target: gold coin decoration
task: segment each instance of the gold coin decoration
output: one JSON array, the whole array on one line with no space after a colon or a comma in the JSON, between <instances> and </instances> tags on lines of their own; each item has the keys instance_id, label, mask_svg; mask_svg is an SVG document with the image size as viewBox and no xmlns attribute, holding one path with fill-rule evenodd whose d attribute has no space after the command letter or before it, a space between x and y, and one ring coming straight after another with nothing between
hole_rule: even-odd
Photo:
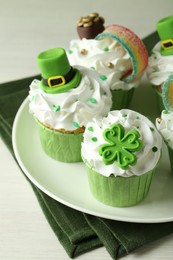
<instances>
[{"instance_id":1,"label":"gold coin decoration","mask_svg":"<svg viewBox=\"0 0 173 260\"><path fill-rule=\"evenodd\" d=\"M90 17L85 17L81 20L85 23L91 22L91 21Z\"/></svg>"},{"instance_id":2,"label":"gold coin decoration","mask_svg":"<svg viewBox=\"0 0 173 260\"><path fill-rule=\"evenodd\" d=\"M160 124L162 120L161 118L157 118L157 122Z\"/></svg>"},{"instance_id":3,"label":"gold coin decoration","mask_svg":"<svg viewBox=\"0 0 173 260\"><path fill-rule=\"evenodd\" d=\"M79 52L83 55L87 55L88 51L85 49L83 49Z\"/></svg>"},{"instance_id":4,"label":"gold coin decoration","mask_svg":"<svg viewBox=\"0 0 173 260\"><path fill-rule=\"evenodd\" d=\"M101 21L103 23L105 22L103 17L99 16L99 14L95 12L92 12L94 13L90 13L88 16L82 17L80 17L77 21L77 26L80 27L89 27L93 25L95 23L99 21Z\"/></svg>"},{"instance_id":5,"label":"gold coin decoration","mask_svg":"<svg viewBox=\"0 0 173 260\"><path fill-rule=\"evenodd\" d=\"M90 22L85 23L84 22L83 27L90 27L94 24L93 23L91 20Z\"/></svg>"},{"instance_id":6,"label":"gold coin decoration","mask_svg":"<svg viewBox=\"0 0 173 260\"><path fill-rule=\"evenodd\" d=\"M88 15L92 18L98 17L100 15L98 13L94 12L92 13L91 13Z\"/></svg>"},{"instance_id":7,"label":"gold coin decoration","mask_svg":"<svg viewBox=\"0 0 173 260\"><path fill-rule=\"evenodd\" d=\"M113 68L114 67L113 63L109 62L107 65L108 68Z\"/></svg>"}]
</instances>

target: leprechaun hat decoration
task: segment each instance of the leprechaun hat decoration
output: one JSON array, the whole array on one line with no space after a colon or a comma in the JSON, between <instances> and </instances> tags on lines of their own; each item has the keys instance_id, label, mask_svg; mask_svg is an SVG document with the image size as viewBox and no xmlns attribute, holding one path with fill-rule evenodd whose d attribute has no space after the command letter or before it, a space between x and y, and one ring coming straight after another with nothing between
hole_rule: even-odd
<instances>
[{"instance_id":1,"label":"leprechaun hat decoration","mask_svg":"<svg viewBox=\"0 0 173 260\"><path fill-rule=\"evenodd\" d=\"M160 51L161 55L173 55L173 16L169 16L167 17L162 19L157 22L157 31L159 35L161 42L161 46Z\"/></svg>"},{"instance_id":2,"label":"leprechaun hat decoration","mask_svg":"<svg viewBox=\"0 0 173 260\"><path fill-rule=\"evenodd\" d=\"M41 88L47 93L51 94L55 94L65 92L73 88L76 88L79 84L81 79L81 75L79 71L71 66L70 66L65 50L62 48L53 48L40 53L37 57L37 62L41 72L42 79L40 85Z\"/></svg>"}]
</instances>

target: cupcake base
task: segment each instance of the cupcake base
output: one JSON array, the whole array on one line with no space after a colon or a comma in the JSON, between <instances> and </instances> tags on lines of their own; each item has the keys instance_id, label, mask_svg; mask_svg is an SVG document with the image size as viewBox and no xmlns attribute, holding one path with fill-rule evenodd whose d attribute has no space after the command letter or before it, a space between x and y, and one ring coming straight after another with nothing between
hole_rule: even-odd
<instances>
[{"instance_id":1,"label":"cupcake base","mask_svg":"<svg viewBox=\"0 0 173 260\"><path fill-rule=\"evenodd\" d=\"M81 154L81 144L83 140L83 133L62 133L55 130L50 129L42 124L37 120L36 121L38 128L41 144L43 149L47 155L56 160L64 162L78 162L82 161Z\"/></svg>"},{"instance_id":2,"label":"cupcake base","mask_svg":"<svg viewBox=\"0 0 173 260\"><path fill-rule=\"evenodd\" d=\"M111 110L118 110L124 108L129 108L129 106L131 102L134 92L134 88L133 88L129 90L111 90L112 96L112 106Z\"/></svg>"},{"instance_id":3,"label":"cupcake base","mask_svg":"<svg viewBox=\"0 0 173 260\"><path fill-rule=\"evenodd\" d=\"M171 170L172 174L173 172L173 150L168 146L167 146L169 155Z\"/></svg>"},{"instance_id":4,"label":"cupcake base","mask_svg":"<svg viewBox=\"0 0 173 260\"><path fill-rule=\"evenodd\" d=\"M154 170L140 176L124 177L116 177L112 175L110 177L106 177L98 173L94 170L91 167L87 166L88 177L89 181L90 189L94 197L99 201L107 205L117 207L126 207L135 205L142 201L147 196L150 186L154 171Z\"/></svg>"}]
</instances>

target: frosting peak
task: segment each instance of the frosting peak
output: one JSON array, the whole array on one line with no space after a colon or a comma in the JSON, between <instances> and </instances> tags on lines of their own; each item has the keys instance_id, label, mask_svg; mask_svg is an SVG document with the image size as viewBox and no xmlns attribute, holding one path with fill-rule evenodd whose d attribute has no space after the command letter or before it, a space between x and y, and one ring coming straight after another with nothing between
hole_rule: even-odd
<instances>
[{"instance_id":1,"label":"frosting peak","mask_svg":"<svg viewBox=\"0 0 173 260\"><path fill-rule=\"evenodd\" d=\"M85 127L88 121L92 121L93 117L97 116L100 117L106 116L110 109L112 105L112 101L111 94L106 82L100 79L99 74L95 71L90 70L86 68L77 66L78 70L79 69L82 76L79 86L68 91L63 93L54 94L50 94L43 91L40 87L40 81L35 80L31 83L30 88L29 96L30 102L29 108L31 113L41 122L49 126L50 128L57 129L74 130L81 127Z\"/></svg>"},{"instance_id":2,"label":"frosting peak","mask_svg":"<svg viewBox=\"0 0 173 260\"><path fill-rule=\"evenodd\" d=\"M169 75L173 73L173 55L163 56L160 52L161 42L157 43L155 47L153 48L151 56L149 57L149 61L147 70L147 74L150 81L153 85L158 86L162 85L167 79L169 76Z\"/></svg>"},{"instance_id":3,"label":"frosting peak","mask_svg":"<svg viewBox=\"0 0 173 260\"><path fill-rule=\"evenodd\" d=\"M156 126L158 130L161 134L164 140L172 150L173 148L173 137L172 139L173 133L173 111L162 110L161 118L157 118L156 121Z\"/></svg>"},{"instance_id":4,"label":"frosting peak","mask_svg":"<svg viewBox=\"0 0 173 260\"><path fill-rule=\"evenodd\" d=\"M123 89L128 90L134 87L137 87L139 83L139 79L129 83L127 83L121 79L128 73L130 74L132 70L132 64L130 56L122 46L119 42L111 38L106 38L99 40L91 39L73 40L70 43L69 50L67 53L68 58L72 66L73 65L80 65L86 67L91 68L97 71L101 75L106 76L109 87L113 90L116 89Z\"/></svg>"}]
</instances>

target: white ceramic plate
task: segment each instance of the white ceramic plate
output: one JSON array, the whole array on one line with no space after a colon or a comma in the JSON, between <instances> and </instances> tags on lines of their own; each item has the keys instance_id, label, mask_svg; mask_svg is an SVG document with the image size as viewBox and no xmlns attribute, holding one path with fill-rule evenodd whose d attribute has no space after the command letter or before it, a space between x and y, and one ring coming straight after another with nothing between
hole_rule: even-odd
<instances>
[{"instance_id":1,"label":"white ceramic plate","mask_svg":"<svg viewBox=\"0 0 173 260\"><path fill-rule=\"evenodd\" d=\"M37 130L33 117L28 113L28 99L25 99L16 116L13 128L13 137L12 135L14 151L19 164L26 175L35 185L48 195L58 201L68 206L83 212L109 219L131 222L148 223L157 223L173 221L173 175L170 171L170 166L166 147L163 147L163 155L160 166L155 174L150 191L146 199L141 203L135 206L126 208L116 208L104 205L96 200L91 194L89 189L85 167L82 163L66 163L58 162L48 157L43 151L41 147Z\"/></svg>"}]
</instances>

